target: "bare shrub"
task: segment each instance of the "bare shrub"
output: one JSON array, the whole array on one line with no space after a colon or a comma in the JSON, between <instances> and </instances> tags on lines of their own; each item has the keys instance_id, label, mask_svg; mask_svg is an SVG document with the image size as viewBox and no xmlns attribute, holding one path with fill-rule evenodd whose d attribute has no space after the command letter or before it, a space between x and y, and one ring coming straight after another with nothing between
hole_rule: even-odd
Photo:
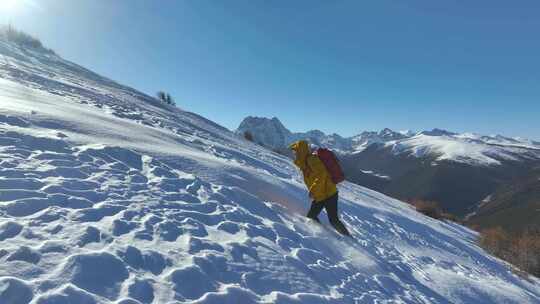
<instances>
[{"instance_id":1,"label":"bare shrub","mask_svg":"<svg viewBox=\"0 0 540 304\"><path fill-rule=\"evenodd\" d=\"M54 54L54 51L51 50L44 47L40 40L30 35L16 29L10 25L0 26L0 38L1 38L14 43L22 47L27 48L35 49L47 52L48 53Z\"/></svg>"},{"instance_id":2,"label":"bare shrub","mask_svg":"<svg viewBox=\"0 0 540 304\"><path fill-rule=\"evenodd\" d=\"M509 250L509 257L508 261L516 266L522 270L528 273L538 276L540 275L540 235L531 233L528 231L526 231L518 237L512 241Z\"/></svg>"},{"instance_id":3,"label":"bare shrub","mask_svg":"<svg viewBox=\"0 0 540 304\"><path fill-rule=\"evenodd\" d=\"M479 245L491 254L500 258L505 259L508 255L508 251L510 244L510 238L508 234L500 226L495 228L490 228L482 230L480 233L478 241Z\"/></svg>"},{"instance_id":4,"label":"bare shrub","mask_svg":"<svg viewBox=\"0 0 540 304\"><path fill-rule=\"evenodd\" d=\"M467 227L472 230L477 231L475 232L480 232L481 230L481 229L480 225L476 224L467 223Z\"/></svg>"},{"instance_id":5,"label":"bare shrub","mask_svg":"<svg viewBox=\"0 0 540 304\"><path fill-rule=\"evenodd\" d=\"M510 263L520 270L538 277L540 277L540 232L536 229L527 229L523 232L518 234L509 234L500 227L481 230L478 240L478 244L485 250L491 254L504 260Z\"/></svg>"},{"instance_id":6,"label":"bare shrub","mask_svg":"<svg viewBox=\"0 0 540 304\"><path fill-rule=\"evenodd\" d=\"M421 213L432 218L437 219L443 219L442 215L443 213L441 208L440 208L438 203L433 201L428 201L417 199L413 199L415 200L410 200L408 203L415 207L416 210Z\"/></svg>"}]
</instances>

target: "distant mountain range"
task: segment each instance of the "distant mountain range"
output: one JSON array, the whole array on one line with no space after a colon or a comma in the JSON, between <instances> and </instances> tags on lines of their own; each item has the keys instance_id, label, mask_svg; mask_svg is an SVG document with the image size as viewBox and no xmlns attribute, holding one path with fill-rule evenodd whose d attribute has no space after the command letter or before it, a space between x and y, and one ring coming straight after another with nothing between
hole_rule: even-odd
<instances>
[{"instance_id":1,"label":"distant mountain range","mask_svg":"<svg viewBox=\"0 0 540 304\"><path fill-rule=\"evenodd\" d=\"M489 196L501 192L503 188L528 177L533 169L540 165L540 142L519 138L512 138L499 135L488 136L471 133L457 133L439 129L419 132L403 131L398 132L387 128L380 131L368 131L352 137L343 137L337 134L328 135L318 130L301 133L294 133L289 130L276 118L246 117L235 132L241 134L250 133L254 141L268 148L281 153L288 153L287 146L296 140L305 139L314 145L327 147L337 152L349 181L359 184L401 199L421 199L437 201L446 211L458 216L467 218L484 226L498 225L497 221L488 220L488 212L490 204L483 201ZM520 201L528 195L534 196L533 192L520 195ZM518 227L525 227L529 221L524 219ZM514 204L505 202L506 209L513 208ZM514 219L502 224L510 227ZM506 212L498 211L496 217L500 216ZM477 220L481 215L484 220Z\"/></svg>"},{"instance_id":2,"label":"distant mountain range","mask_svg":"<svg viewBox=\"0 0 540 304\"><path fill-rule=\"evenodd\" d=\"M341 153L353 152L360 151L372 143L383 143L388 141L406 138L412 134L408 132L395 132L389 129L385 129L379 132L365 132L356 136L345 138L335 133L328 135L323 132L318 130L314 130L303 133L294 133L290 131L283 125L279 119L275 117L271 119L260 117L247 117L241 123L236 132L240 134L247 132L251 133L256 142L271 149L278 150L286 149L289 144L300 139L306 139L315 145L328 147Z\"/></svg>"},{"instance_id":3,"label":"distant mountain range","mask_svg":"<svg viewBox=\"0 0 540 304\"><path fill-rule=\"evenodd\" d=\"M294 133L290 131L275 117L271 119L258 117L247 117L242 122L236 132L240 134L247 132L251 133L255 142L274 150L286 149L289 144L300 139L305 139L314 145L328 147L342 154L353 154L365 151L371 145L376 144L382 149L390 149L393 154L400 155L414 156L418 158L433 158L435 163L445 160L481 166L499 164L506 161L522 161L540 158L540 142L518 138L510 138L499 135L487 136L470 133L461 134L439 129L435 129L416 133L411 131L403 131L397 132L387 128L377 132L369 131L350 137L343 137L337 134L328 135L321 131L314 130L303 133Z\"/></svg>"}]
</instances>

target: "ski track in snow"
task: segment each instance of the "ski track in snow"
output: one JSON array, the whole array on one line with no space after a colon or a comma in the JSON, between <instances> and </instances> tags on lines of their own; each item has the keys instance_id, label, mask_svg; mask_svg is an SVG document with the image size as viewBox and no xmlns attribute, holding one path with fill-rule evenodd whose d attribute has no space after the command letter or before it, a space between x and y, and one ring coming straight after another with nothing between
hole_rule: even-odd
<instances>
[{"instance_id":1,"label":"ski track in snow","mask_svg":"<svg viewBox=\"0 0 540 304\"><path fill-rule=\"evenodd\" d=\"M0 63L0 189L0 303L14 304L99 303L479 303L540 303L540 287L538 279L524 279L514 274L508 265L487 255L474 244L475 233L456 224L440 222L420 215L405 204L373 191L347 183L340 186L342 219L356 239L345 239L332 231L323 213L324 228L306 220L303 215L309 203L299 175L289 160L239 138L230 132L194 114L154 104L149 97L114 83L58 58L20 50L2 41L0 51L4 56Z\"/></svg>"}]
</instances>

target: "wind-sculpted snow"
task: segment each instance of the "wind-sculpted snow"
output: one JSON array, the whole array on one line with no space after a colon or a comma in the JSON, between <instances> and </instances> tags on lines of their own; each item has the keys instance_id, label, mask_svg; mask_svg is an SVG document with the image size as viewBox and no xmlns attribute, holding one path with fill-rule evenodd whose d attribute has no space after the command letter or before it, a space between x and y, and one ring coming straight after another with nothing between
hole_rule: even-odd
<instances>
[{"instance_id":1,"label":"wind-sculpted snow","mask_svg":"<svg viewBox=\"0 0 540 304\"><path fill-rule=\"evenodd\" d=\"M196 115L172 108L157 106L141 93L117 85L61 60L23 52L4 44L0 50L4 56L0 72L7 79L0 80L0 303L18 304L99 303L472 303L540 303L540 286L537 279L517 277L508 265L487 255L475 245L473 232L458 225L436 221L418 214L405 204L364 188L347 183L340 187L340 209L344 223L350 228L354 240L345 239L335 233L324 218L322 226L306 220L304 215L309 203L301 178L289 160L241 139L232 133ZM51 81L64 83L53 87Z\"/></svg>"}]
</instances>

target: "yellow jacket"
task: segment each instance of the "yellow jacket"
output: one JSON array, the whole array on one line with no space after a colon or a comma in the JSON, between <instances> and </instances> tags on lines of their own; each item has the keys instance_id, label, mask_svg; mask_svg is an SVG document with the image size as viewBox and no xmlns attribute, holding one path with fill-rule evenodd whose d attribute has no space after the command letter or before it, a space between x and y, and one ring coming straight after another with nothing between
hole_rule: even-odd
<instances>
[{"instance_id":1,"label":"yellow jacket","mask_svg":"<svg viewBox=\"0 0 540 304\"><path fill-rule=\"evenodd\" d=\"M336 186L332 181L331 178L326 168L320 159L315 155L311 154L308 145L306 141L301 140L290 145L289 148L296 151L296 158L294 161L295 165L302 171L305 183L312 198L317 202L323 201L331 197L338 192Z\"/></svg>"}]
</instances>

